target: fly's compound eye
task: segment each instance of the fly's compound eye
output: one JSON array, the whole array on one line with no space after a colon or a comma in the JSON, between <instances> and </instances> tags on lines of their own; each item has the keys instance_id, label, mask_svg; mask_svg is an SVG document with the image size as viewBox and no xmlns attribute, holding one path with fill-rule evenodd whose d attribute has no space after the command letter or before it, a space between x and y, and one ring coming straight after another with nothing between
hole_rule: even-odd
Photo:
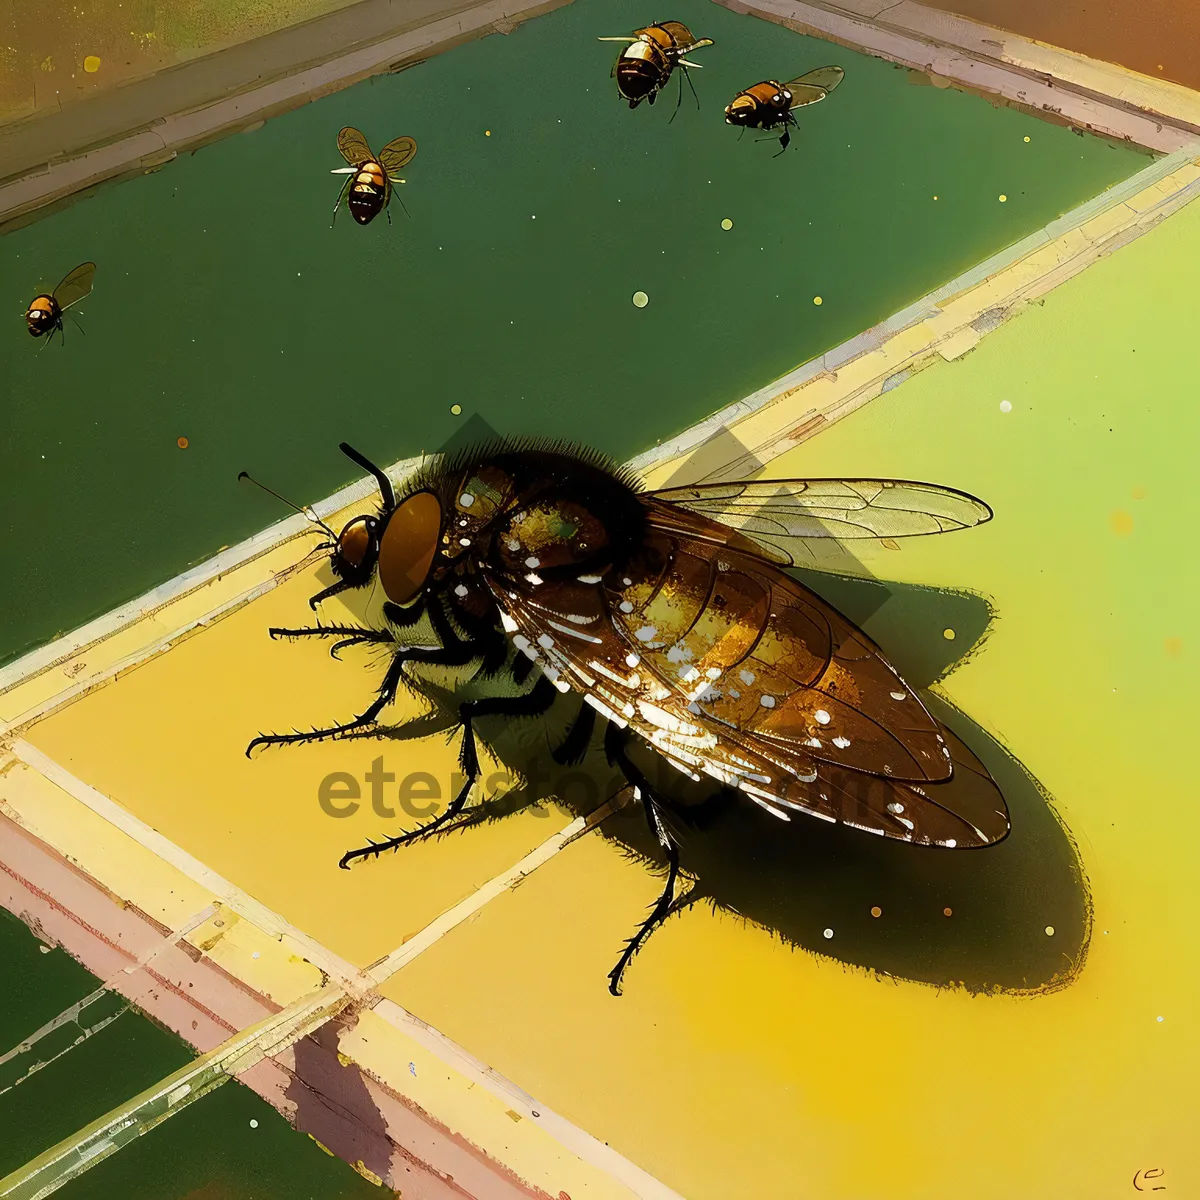
<instances>
[{"instance_id":1,"label":"fly's compound eye","mask_svg":"<svg viewBox=\"0 0 1200 1200\"><path fill-rule=\"evenodd\" d=\"M425 585L437 550L442 529L443 517L440 501L432 492L417 492L401 502L388 519L379 544L379 571L380 581L389 600L398 605L403 605L413 600Z\"/></svg>"},{"instance_id":2,"label":"fly's compound eye","mask_svg":"<svg viewBox=\"0 0 1200 1200\"><path fill-rule=\"evenodd\" d=\"M339 536L332 560L332 567L336 576L351 586L359 586L369 579L378 557L378 521L372 517L359 517L349 522Z\"/></svg>"}]
</instances>

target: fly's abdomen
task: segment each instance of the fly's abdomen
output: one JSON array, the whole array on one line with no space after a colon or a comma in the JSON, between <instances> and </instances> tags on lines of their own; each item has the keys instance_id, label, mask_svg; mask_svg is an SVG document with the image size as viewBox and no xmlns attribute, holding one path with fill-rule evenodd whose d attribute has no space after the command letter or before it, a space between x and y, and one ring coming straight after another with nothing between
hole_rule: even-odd
<instances>
[{"instance_id":1,"label":"fly's abdomen","mask_svg":"<svg viewBox=\"0 0 1200 1200\"><path fill-rule=\"evenodd\" d=\"M377 162L369 162L361 165L358 169L351 184L348 197L348 204L352 217L361 224L366 224L383 208L386 197L387 182L382 167Z\"/></svg>"},{"instance_id":2,"label":"fly's abdomen","mask_svg":"<svg viewBox=\"0 0 1200 1200\"><path fill-rule=\"evenodd\" d=\"M616 74L619 91L625 98L636 104L653 93L664 83L669 71L666 61L654 46L644 41L639 41L630 46L622 56L617 65Z\"/></svg>"}]
</instances>

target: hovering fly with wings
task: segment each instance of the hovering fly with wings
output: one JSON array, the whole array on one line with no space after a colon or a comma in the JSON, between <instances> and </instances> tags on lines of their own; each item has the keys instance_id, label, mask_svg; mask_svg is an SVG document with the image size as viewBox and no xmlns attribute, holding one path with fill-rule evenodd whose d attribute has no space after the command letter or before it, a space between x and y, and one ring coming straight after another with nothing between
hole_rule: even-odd
<instances>
[{"instance_id":1,"label":"hovering fly with wings","mask_svg":"<svg viewBox=\"0 0 1200 1200\"><path fill-rule=\"evenodd\" d=\"M338 134L338 149L349 166L330 172L349 176L340 190L333 214L332 226L343 198L348 197L347 201L352 217L361 225L367 224L382 210L387 211L393 194L393 185L406 183L396 175L415 155L417 147L414 139L406 136L397 138L387 144L376 157L360 130L345 126Z\"/></svg>"},{"instance_id":2,"label":"hovering fly with wings","mask_svg":"<svg viewBox=\"0 0 1200 1200\"><path fill-rule=\"evenodd\" d=\"M55 331L59 332L65 345L64 312L91 293L97 264L86 262L72 270L50 294L38 294L30 304L26 313L26 320L29 333L36 338L49 334L51 338Z\"/></svg>"},{"instance_id":3,"label":"hovering fly with wings","mask_svg":"<svg viewBox=\"0 0 1200 1200\"><path fill-rule=\"evenodd\" d=\"M770 131L782 126L781 148L776 157L787 149L791 139L790 128L796 126L794 109L821 101L844 79L844 70L837 66L828 66L811 71L785 85L773 80L760 82L739 93L725 110L726 123L740 127Z\"/></svg>"},{"instance_id":4,"label":"hovering fly with wings","mask_svg":"<svg viewBox=\"0 0 1200 1200\"><path fill-rule=\"evenodd\" d=\"M697 39L685 25L679 22L667 21L636 30L632 35L599 38L600 41L627 43L615 63L609 75L616 78L619 95L634 109L644 100L653 105L657 95L667 84L676 66L681 68L678 100L671 122L677 113L682 99L682 79L686 77L695 97L695 90L687 73L689 68L698 68L702 65L688 61L685 56L692 51L715 44L710 38Z\"/></svg>"},{"instance_id":5,"label":"hovering fly with wings","mask_svg":"<svg viewBox=\"0 0 1200 1200\"><path fill-rule=\"evenodd\" d=\"M388 475L344 443L340 449L377 479L381 502L377 512L352 519L336 537L326 525L336 582L312 600L377 584L382 605L378 628L337 625L271 630L272 637L317 637L386 645L393 657L374 701L351 721L308 732L259 735L246 748L316 741L370 730L395 697L409 663L510 671L523 694L463 701L458 707L464 785L444 812L423 826L345 853L341 867L432 835L460 815L480 774L474 723L485 716L539 717L561 693L576 692L585 702L555 758L563 765L581 760L599 714L608 761L620 770L669 860L668 880L654 909L625 947L608 980L615 996L628 962L670 910L679 869L679 845L663 817L673 804L629 757L636 738L692 780L707 775L745 799L748 808L787 823L797 813L920 846L960 849L993 845L1010 830L1005 801L983 764L949 729L937 721L867 636L784 570L810 539L885 539L964 529L990 520L991 509L968 494L928 484L896 481L788 480L723 483L642 492L634 476L591 452L560 444L503 440L491 446L435 460L412 479L398 501ZM412 645L415 628L426 617L439 644Z\"/></svg>"}]
</instances>

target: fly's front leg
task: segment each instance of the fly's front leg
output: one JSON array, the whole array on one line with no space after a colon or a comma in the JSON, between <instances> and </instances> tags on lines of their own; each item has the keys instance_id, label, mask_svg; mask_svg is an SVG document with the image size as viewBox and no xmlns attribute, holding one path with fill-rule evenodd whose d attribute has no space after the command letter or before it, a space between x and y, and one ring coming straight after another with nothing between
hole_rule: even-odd
<instances>
[{"instance_id":1,"label":"fly's front leg","mask_svg":"<svg viewBox=\"0 0 1200 1200\"><path fill-rule=\"evenodd\" d=\"M330 655L335 659L339 657L338 651L348 646L358 644L395 644L395 639L391 634L367 629L360 627L333 625L292 629L275 627L269 629L269 636L273 639L298 639L306 637L337 637L341 639L330 648Z\"/></svg>"},{"instance_id":2,"label":"fly's front leg","mask_svg":"<svg viewBox=\"0 0 1200 1200\"><path fill-rule=\"evenodd\" d=\"M276 745L312 742L338 736L373 725L384 708L393 701L403 676L403 668L406 662L419 662L447 666L463 665L478 655L471 646L457 647L448 649L440 646L401 647L396 652L380 687L376 700L362 713L351 721L323 729L316 729L306 732L295 731L289 734L260 735L251 741L245 751L248 758L257 745Z\"/></svg>"},{"instance_id":3,"label":"fly's front leg","mask_svg":"<svg viewBox=\"0 0 1200 1200\"><path fill-rule=\"evenodd\" d=\"M356 860L377 857L388 850L395 851L402 846L427 837L441 829L461 813L480 773L477 746L473 723L477 717L499 715L514 717L541 715L551 707L557 693L549 681L541 677L529 693L515 697L487 698L463 702L459 710L462 736L460 763L466 782L442 814L418 829L400 834L380 842L371 841L367 846L347 852L338 863L345 870Z\"/></svg>"},{"instance_id":4,"label":"fly's front leg","mask_svg":"<svg viewBox=\"0 0 1200 1200\"><path fill-rule=\"evenodd\" d=\"M668 856L669 871L663 891L645 921L628 941L618 962L609 975L609 989L612 995L619 996L621 982L625 969L654 929L663 922L673 909L675 884L679 873L679 851L678 844L667 829L658 810L658 802L652 789L644 775L629 758L626 752L627 735L621 728L610 722L605 733L605 748L610 764L618 766L633 789L635 799L641 800L651 831Z\"/></svg>"}]
</instances>

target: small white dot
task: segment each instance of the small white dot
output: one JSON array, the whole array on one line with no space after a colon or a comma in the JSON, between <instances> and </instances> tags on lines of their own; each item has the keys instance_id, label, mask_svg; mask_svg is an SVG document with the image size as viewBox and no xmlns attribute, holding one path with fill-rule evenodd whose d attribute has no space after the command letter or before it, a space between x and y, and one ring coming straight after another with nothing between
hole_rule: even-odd
<instances>
[{"instance_id":1,"label":"small white dot","mask_svg":"<svg viewBox=\"0 0 1200 1200\"><path fill-rule=\"evenodd\" d=\"M1006 413L1010 412L1012 409L1011 401L1005 400L1000 403L999 407L1001 412Z\"/></svg>"},{"instance_id":2,"label":"small white dot","mask_svg":"<svg viewBox=\"0 0 1200 1200\"><path fill-rule=\"evenodd\" d=\"M460 597L465 597L468 593L468 589L463 585L461 584L455 587L455 594Z\"/></svg>"},{"instance_id":3,"label":"small white dot","mask_svg":"<svg viewBox=\"0 0 1200 1200\"><path fill-rule=\"evenodd\" d=\"M459 538L459 544L464 547L469 547L471 544L471 538Z\"/></svg>"},{"instance_id":4,"label":"small white dot","mask_svg":"<svg viewBox=\"0 0 1200 1200\"><path fill-rule=\"evenodd\" d=\"M890 693L892 698L897 701L903 701L907 698L905 692L894 692L896 691Z\"/></svg>"},{"instance_id":5,"label":"small white dot","mask_svg":"<svg viewBox=\"0 0 1200 1200\"><path fill-rule=\"evenodd\" d=\"M251 954L253 959L260 959L260 951L255 951Z\"/></svg>"},{"instance_id":6,"label":"small white dot","mask_svg":"<svg viewBox=\"0 0 1200 1200\"><path fill-rule=\"evenodd\" d=\"M460 496L459 502L462 507L467 508L471 506L474 502L475 498L472 494L465 492Z\"/></svg>"},{"instance_id":7,"label":"small white dot","mask_svg":"<svg viewBox=\"0 0 1200 1200\"><path fill-rule=\"evenodd\" d=\"M633 613L634 607L632 603L628 601L623 601L619 606L621 612L626 613Z\"/></svg>"},{"instance_id":8,"label":"small white dot","mask_svg":"<svg viewBox=\"0 0 1200 1200\"><path fill-rule=\"evenodd\" d=\"M525 559L525 565L531 569L535 569L541 565L539 559L535 556L531 556Z\"/></svg>"},{"instance_id":9,"label":"small white dot","mask_svg":"<svg viewBox=\"0 0 1200 1200\"><path fill-rule=\"evenodd\" d=\"M1047 925L1045 928L1045 934L1048 936L1053 936L1055 932L1055 928L1051 925Z\"/></svg>"},{"instance_id":10,"label":"small white dot","mask_svg":"<svg viewBox=\"0 0 1200 1200\"><path fill-rule=\"evenodd\" d=\"M251 1119L249 1123L250 1127L254 1129L258 1128L258 1123L257 1119Z\"/></svg>"},{"instance_id":11,"label":"small white dot","mask_svg":"<svg viewBox=\"0 0 1200 1200\"><path fill-rule=\"evenodd\" d=\"M823 932L823 936L827 939L832 939L834 935L834 932L832 928L826 928Z\"/></svg>"},{"instance_id":12,"label":"small white dot","mask_svg":"<svg viewBox=\"0 0 1200 1200\"><path fill-rule=\"evenodd\" d=\"M510 540L506 543L508 550L515 552L520 549L520 543L515 540Z\"/></svg>"},{"instance_id":13,"label":"small white dot","mask_svg":"<svg viewBox=\"0 0 1200 1200\"><path fill-rule=\"evenodd\" d=\"M830 723L831 717L829 713L823 709L819 709L814 714L814 718L819 724L826 725Z\"/></svg>"},{"instance_id":14,"label":"small white dot","mask_svg":"<svg viewBox=\"0 0 1200 1200\"><path fill-rule=\"evenodd\" d=\"M638 666L640 662L640 658L637 654L631 653L626 655L625 662L629 667L634 668Z\"/></svg>"},{"instance_id":15,"label":"small white dot","mask_svg":"<svg viewBox=\"0 0 1200 1200\"><path fill-rule=\"evenodd\" d=\"M1158 1015L1156 1019L1160 1023L1164 1021L1164 1017L1162 1015Z\"/></svg>"},{"instance_id":16,"label":"small white dot","mask_svg":"<svg viewBox=\"0 0 1200 1200\"><path fill-rule=\"evenodd\" d=\"M773 708L776 703L775 697L768 695L763 695L760 699L761 706L768 708Z\"/></svg>"}]
</instances>

